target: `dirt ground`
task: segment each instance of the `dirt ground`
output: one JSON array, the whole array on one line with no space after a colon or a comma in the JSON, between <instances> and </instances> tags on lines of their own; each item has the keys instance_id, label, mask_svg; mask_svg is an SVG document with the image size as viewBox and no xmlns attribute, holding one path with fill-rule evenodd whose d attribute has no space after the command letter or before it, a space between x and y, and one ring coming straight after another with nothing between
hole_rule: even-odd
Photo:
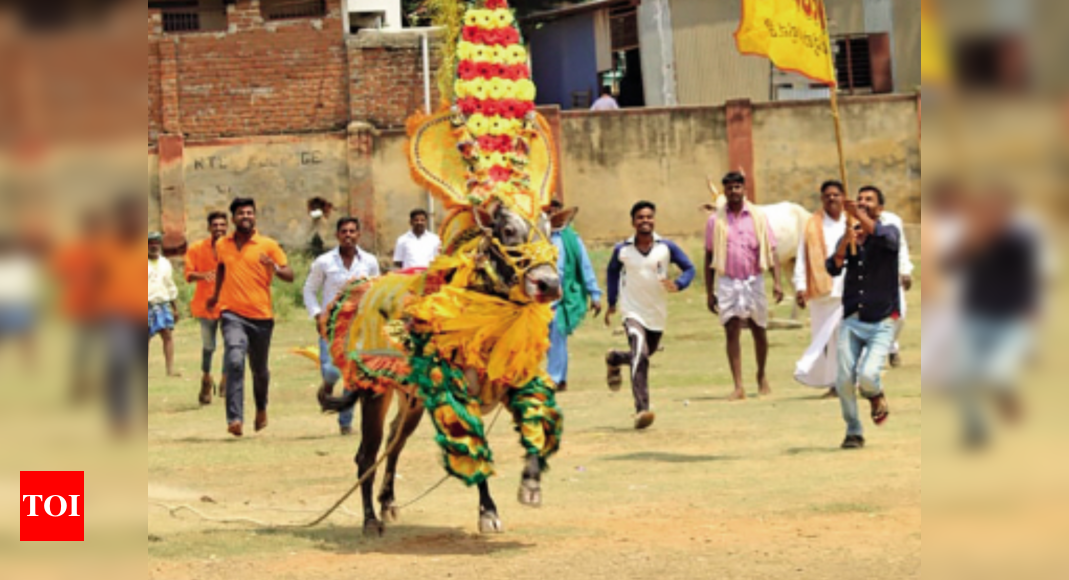
<instances>
[{"instance_id":1,"label":"dirt ground","mask_svg":"<svg viewBox=\"0 0 1069 580\"><path fill-rule=\"evenodd\" d=\"M320 415L313 397L319 380L315 366L287 351L313 343L313 325L302 320L281 323L275 332L270 428L237 441L226 435L223 407L218 401L202 409L196 402L200 353L198 328L187 320L178 329L180 379L165 379L159 345L152 346L148 451L148 573L153 579L442 578L665 578L834 578L899 579L921 575L921 456L920 313L917 289L911 296L911 318L903 337L904 366L887 373L886 382L893 414L885 428L868 427L869 447L857 453L838 450L844 431L838 404L792 382L792 368L809 341L809 329L774 331L770 369L775 395L758 400L755 381L750 381L751 401L727 403L730 385L721 329L706 311L700 288L672 298L670 330L652 371L652 398L658 421L647 433L631 430L632 403L628 389L615 395L605 388L603 353L626 342L599 323L588 323L572 340L571 390L559 398L566 417L564 444L544 480L544 508L528 509L517 503L521 449L504 415L490 434L499 473L491 482L507 533L489 538L477 534L477 492L453 480L407 510L382 539L363 539L359 499L315 529L279 530L207 522L187 512L172 517L161 505L190 505L213 517L249 517L274 523L309 521L329 506L354 481L357 439L339 437L335 417ZM397 494L403 504L434 485L443 475L428 421L424 421L402 457ZM748 378L756 374L747 338L745 366ZM775 315L788 317L791 309L783 304Z\"/></svg>"}]
</instances>

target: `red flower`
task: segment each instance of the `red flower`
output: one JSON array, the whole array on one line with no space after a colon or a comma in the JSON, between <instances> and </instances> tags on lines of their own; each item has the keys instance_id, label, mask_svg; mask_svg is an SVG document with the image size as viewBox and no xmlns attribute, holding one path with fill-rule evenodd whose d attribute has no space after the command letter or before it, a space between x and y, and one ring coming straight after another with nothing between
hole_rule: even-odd
<instances>
[{"instance_id":1,"label":"red flower","mask_svg":"<svg viewBox=\"0 0 1069 580\"><path fill-rule=\"evenodd\" d=\"M499 144L499 151L503 152L507 152L511 150L513 144L510 136L506 135L498 136Z\"/></svg>"},{"instance_id":2,"label":"red flower","mask_svg":"<svg viewBox=\"0 0 1069 580\"><path fill-rule=\"evenodd\" d=\"M521 103L514 99L501 100L500 107L500 115L507 118L514 119L522 117L521 108Z\"/></svg>"},{"instance_id":3,"label":"red flower","mask_svg":"<svg viewBox=\"0 0 1069 580\"><path fill-rule=\"evenodd\" d=\"M500 28L497 36L499 43L506 46L518 43L520 39L518 30L512 27Z\"/></svg>"},{"instance_id":4,"label":"red flower","mask_svg":"<svg viewBox=\"0 0 1069 580\"><path fill-rule=\"evenodd\" d=\"M478 140L480 149L483 152L491 152L496 151L497 143L496 139L490 135L479 136Z\"/></svg>"},{"instance_id":5,"label":"red flower","mask_svg":"<svg viewBox=\"0 0 1069 580\"><path fill-rule=\"evenodd\" d=\"M475 43L479 43L481 36L481 29L475 26L465 26L462 31L462 36L465 41Z\"/></svg>"},{"instance_id":6,"label":"red flower","mask_svg":"<svg viewBox=\"0 0 1069 580\"><path fill-rule=\"evenodd\" d=\"M488 78L490 75L490 70L491 64L486 62L480 62L476 64L477 76L483 78Z\"/></svg>"},{"instance_id":7,"label":"red flower","mask_svg":"<svg viewBox=\"0 0 1069 580\"><path fill-rule=\"evenodd\" d=\"M487 0L486 4L486 8L491 9L508 8L507 0Z\"/></svg>"},{"instance_id":8,"label":"red flower","mask_svg":"<svg viewBox=\"0 0 1069 580\"><path fill-rule=\"evenodd\" d=\"M466 97L458 100L458 105L463 113L469 116L478 111L479 101L473 97Z\"/></svg>"},{"instance_id":9,"label":"red flower","mask_svg":"<svg viewBox=\"0 0 1069 580\"><path fill-rule=\"evenodd\" d=\"M505 66L494 63L488 64L488 78L496 78L504 76Z\"/></svg>"},{"instance_id":10,"label":"red flower","mask_svg":"<svg viewBox=\"0 0 1069 580\"><path fill-rule=\"evenodd\" d=\"M491 99L487 99L481 103L484 115L489 116L495 116L501 114L500 109L499 102Z\"/></svg>"},{"instance_id":11,"label":"red flower","mask_svg":"<svg viewBox=\"0 0 1069 580\"><path fill-rule=\"evenodd\" d=\"M462 79L467 81L474 80L477 76L478 71L474 63L468 60L463 60L458 67L458 76Z\"/></svg>"},{"instance_id":12,"label":"red flower","mask_svg":"<svg viewBox=\"0 0 1069 580\"><path fill-rule=\"evenodd\" d=\"M521 72L517 65L509 65L504 67L504 70L502 76L509 80L516 81L525 77L519 76Z\"/></svg>"},{"instance_id":13,"label":"red flower","mask_svg":"<svg viewBox=\"0 0 1069 580\"><path fill-rule=\"evenodd\" d=\"M489 45L500 44L500 29L483 29L482 33L482 37L483 43Z\"/></svg>"},{"instance_id":14,"label":"red flower","mask_svg":"<svg viewBox=\"0 0 1069 580\"><path fill-rule=\"evenodd\" d=\"M508 181L512 176L512 171L508 168L500 166L495 166L490 169L490 176L492 180L499 182Z\"/></svg>"}]
</instances>

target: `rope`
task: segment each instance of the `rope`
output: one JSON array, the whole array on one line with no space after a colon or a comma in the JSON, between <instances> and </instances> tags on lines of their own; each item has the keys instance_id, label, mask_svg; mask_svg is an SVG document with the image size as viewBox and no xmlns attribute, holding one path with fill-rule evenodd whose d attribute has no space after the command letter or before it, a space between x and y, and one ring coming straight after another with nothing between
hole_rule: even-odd
<instances>
[{"instance_id":1,"label":"rope","mask_svg":"<svg viewBox=\"0 0 1069 580\"><path fill-rule=\"evenodd\" d=\"M436 483L414 499L408 502L395 507L399 511L406 509L426 498L448 481L452 476L448 474L444 476ZM491 423L486 432L487 437L489 435L501 414L503 408L499 407Z\"/></svg>"},{"instance_id":2,"label":"rope","mask_svg":"<svg viewBox=\"0 0 1069 580\"><path fill-rule=\"evenodd\" d=\"M205 521L229 525L245 524L270 529L305 529L317 526L339 510L353 517L362 517L342 506L381 465L396 448L402 439L403 429L399 429L393 440L386 450L363 476L327 510L315 519L307 523L275 524L249 517L235 517L231 518L210 516L187 504L173 506L156 501L153 506L167 510L172 517L181 512L187 511ZM450 479L451 475L447 475L414 499L397 507L398 510L406 509L428 497ZM262 508L262 511L270 511L294 513L316 513L311 510L289 510L282 508ZM403 425L410 410L409 405L403 405L399 424ZM499 407L487 431L488 436L501 414L503 408Z\"/></svg>"},{"instance_id":3,"label":"rope","mask_svg":"<svg viewBox=\"0 0 1069 580\"><path fill-rule=\"evenodd\" d=\"M169 511L171 516L183 511L187 511L207 521L225 524L248 524L265 528L276 529L305 529L315 527L327 519L335 512L374 474L381 465L396 448L402 439L403 429L399 429L397 433L385 452L380 455L370 469L354 483L349 490L340 497L332 506L319 516L310 522L301 524L274 524L251 518L242 517L234 518L221 518L209 516L187 504L172 506L157 502L153 504ZM403 405L401 410L400 425L406 421L410 409L408 405Z\"/></svg>"}]
</instances>

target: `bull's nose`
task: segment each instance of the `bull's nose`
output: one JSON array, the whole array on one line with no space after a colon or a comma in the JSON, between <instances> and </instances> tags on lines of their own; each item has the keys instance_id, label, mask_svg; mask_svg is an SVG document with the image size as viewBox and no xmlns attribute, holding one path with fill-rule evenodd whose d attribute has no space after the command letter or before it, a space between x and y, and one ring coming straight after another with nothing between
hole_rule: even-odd
<instances>
[{"instance_id":1,"label":"bull's nose","mask_svg":"<svg viewBox=\"0 0 1069 580\"><path fill-rule=\"evenodd\" d=\"M560 299L561 295L561 284L559 278L552 278L548 279L542 279L538 281L536 285L542 300L550 302Z\"/></svg>"}]
</instances>

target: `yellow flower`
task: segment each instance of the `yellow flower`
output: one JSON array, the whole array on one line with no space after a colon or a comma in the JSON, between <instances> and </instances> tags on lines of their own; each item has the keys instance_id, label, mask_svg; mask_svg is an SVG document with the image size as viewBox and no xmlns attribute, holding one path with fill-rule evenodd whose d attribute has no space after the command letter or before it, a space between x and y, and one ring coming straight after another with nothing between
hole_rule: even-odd
<instances>
[{"instance_id":1,"label":"yellow flower","mask_svg":"<svg viewBox=\"0 0 1069 580\"><path fill-rule=\"evenodd\" d=\"M488 48L489 55L488 60L496 64L507 64L506 55L509 50L504 47L496 45Z\"/></svg>"},{"instance_id":2,"label":"yellow flower","mask_svg":"<svg viewBox=\"0 0 1069 580\"><path fill-rule=\"evenodd\" d=\"M535 85L531 80L523 79L515 83L516 87L516 99L523 101L532 101L535 99L536 93Z\"/></svg>"},{"instance_id":3,"label":"yellow flower","mask_svg":"<svg viewBox=\"0 0 1069 580\"><path fill-rule=\"evenodd\" d=\"M491 119L489 130L491 134L497 136L511 133L513 128L513 121L502 117L495 117Z\"/></svg>"},{"instance_id":4,"label":"yellow flower","mask_svg":"<svg viewBox=\"0 0 1069 580\"><path fill-rule=\"evenodd\" d=\"M491 28L493 23L495 20L494 14L492 10L484 10L475 10L471 11L474 15L476 21L476 25L483 28Z\"/></svg>"},{"instance_id":5,"label":"yellow flower","mask_svg":"<svg viewBox=\"0 0 1069 580\"><path fill-rule=\"evenodd\" d=\"M490 123L488 118L481 114L477 113L468 118L467 127L475 137L484 135L488 132Z\"/></svg>"},{"instance_id":6,"label":"yellow flower","mask_svg":"<svg viewBox=\"0 0 1069 580\"><path fill-rule=\"evenodd\" d=\"M458 98L463 98L469 96L468 89L468 83L461 80L457 80L454 86L454 90Z\"/></svg>"},{"instance_id":7,"label":"yellow flower","mask_svg":"<svg viewBox=\"0 0 1069 580\"><path fill-rule=\"evenodd\" d=\"M457 48L458 57L462 60L470 60L474 58L476 46L472 43L465 41L459 41Z\"/></svg>"},{"instance_id":8,"label":"yellow flower","mask_svg":"<svg viewBox=\"0 0 1069 580\"><path fill-rule=\"evenodd\" d=\"M487 82L487 94L489 99L500 100L506 98L510 89L511 82L500 78L493 78Z\"/></svg>"},{"instance_id":9,"label":"yellow flower","mask_svg":"<svg viewBox=\"0 0 1069 580\"><path fill-rule=\"evenodd\" d=\"M527 59L527 52L525 48L519 44L515 44L505 49L502 57L507 64L513 64L513 65L526 63Z\"/></svg>"},{"instance_id":10,"label":"yellow flower","mask_svg":"<svg viewBox=\"0 0 1069 580\"><path fill-rule=\"evenodd\" d=\"M479 10L469 10L465 15L465 25L470 26L478 26L478 14Z\"/></svg>"},{"instance_id":11,"label":"yellow flower","mask_svg":"<svg viewBox=\"0 0 1069 580\"><path fill-rule=\"evenodd\" d=\"M470 59L477 61L491 61L495 53L494 49L499 47L491 47L483 45L473 45L473 50Z\"/></svg>"},{"instance_id":12,"label":"yellow flower","mask_svg":"<svg viewBox=\"0 0 1069 580\"><path fill-rule=\"evenodd\" d=\"M496 152L485 157L489 167L500 166L507 166L507 161L503 154Z\"/></svg>"},{"instance_id":13,"label":"yellow flower","mask_svg":"<svg viewBox=\"0 0 1069 580\"><path fill-rule=\"evenodd\" d=\"M487 97L487 81L484 79L477 79L468 82L468 95L480 100L485 100Z\"/></svg>"},{"instance_id":14,"label":"yellow flower","mask_svg":"<svg viewBox=\"0 0 1069 580\"><path fill-rule=\"evenodd\" d=\"M494 11L495 19L497 27L503 27L510 26L514 21L514 16L511 10L507 9L499 9Z\"/></svg>"}]
</instances>

